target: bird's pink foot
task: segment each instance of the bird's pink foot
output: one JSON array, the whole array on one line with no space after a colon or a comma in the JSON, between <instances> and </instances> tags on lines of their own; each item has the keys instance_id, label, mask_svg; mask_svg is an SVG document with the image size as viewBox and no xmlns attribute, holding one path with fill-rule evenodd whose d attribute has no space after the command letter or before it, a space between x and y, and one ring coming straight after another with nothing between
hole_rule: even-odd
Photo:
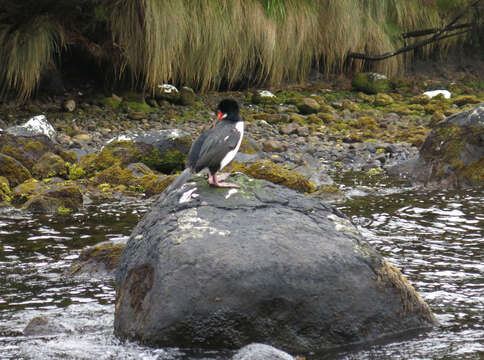
<instances>
[{"instance_id":1,"label":"bird's pink foot","mask_svg":"<svg viewBox=\"0 0 484 360\"><path fill-rule=\"evenodd\" d=\"M217 178L217 175L213 174L215 175L209 175L208 177L208 181L211 186L221 188L239 188L239 186L235 184L227 182L219 182ZM225 180L229 175L230 174L219 174L223 177L222 178L221 180Z\"/></svg>"}]
</instances>

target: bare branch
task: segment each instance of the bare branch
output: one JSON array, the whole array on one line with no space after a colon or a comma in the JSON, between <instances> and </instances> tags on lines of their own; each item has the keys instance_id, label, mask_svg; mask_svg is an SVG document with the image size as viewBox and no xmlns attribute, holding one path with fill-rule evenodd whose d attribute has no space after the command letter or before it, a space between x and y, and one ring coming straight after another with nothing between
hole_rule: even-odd
<instances>
[{"instance_id":1,"label":"bare branch","mask_svg":"<svg viewBox=\"0 0 484 360\"><path fill-rule=\"evenodd\" d=\"M401 48L398 50L380 55L370 55L359 53L352 53L348 54L348 57L373 61L380 61L397 55L406 52L410 51L423 46L427 45L431 43L455 36L461 35L471 31L470 29L459 32L445 35L438 37L433 37L423 41Z\"/></svg>"},{"instance_id":2,"label":"bare branch","mask_svg":"<svg viewBox=\"0 0 484 360\"><path fill-rule=\"evenodd\" d=\"M436 33L441 31L443 29L439 28L435 28L433 29L428 29L420 30L404 33L402 34L402 38L408 38L415 37L424 36ZM467 23L465 24L461 24L448 27L447 31L452 31L460 29L474 26L475 24L471 23Z\"/></svg>"},{"instance_id":3,"label":"bare branch","mask_svg":"<svg viewBox=\"0 0 484 360\"><path fill-rule=\"evenodd\" d=\"M464 16L469 9L478 5L483 0L475 0L472 4L465 8L453 18L451 22L441 29L429 29L402 34L404 38L428 35L434 33L434 35L427 39L401 48L395 51L379 55L372 55L360 53L349 53L348 58L360 59L374 61L380 61L415 49L443 39L463 34L472 31L468 27L471 27L475 24L464 24L454 25L460 18ZM444 34L454 30L465 28L467 28L466 30L445 35Z\"/></svg>"}]
</instances>

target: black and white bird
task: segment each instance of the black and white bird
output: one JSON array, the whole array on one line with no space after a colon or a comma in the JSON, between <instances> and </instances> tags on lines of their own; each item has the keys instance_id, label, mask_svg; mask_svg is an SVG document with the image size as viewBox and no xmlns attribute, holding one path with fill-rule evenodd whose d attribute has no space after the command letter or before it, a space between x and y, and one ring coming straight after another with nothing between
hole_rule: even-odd
<instances>
[{"instance_id":1,"label":"black and white bird","mask_svg":"<svg viewBox=\"0 0 484 360\"><path fill-rule=\"evenodd\" d=\"M227 187L238 188L236 184L229 183L224 181L228 174L221 175L218 179L216 173L231 162L239 150L244 134L244 123L239 114L239 107L236 101L231 99L224 99L219 104L217 108L217 118L211 128L200 135L192 145L187 159L186 168L173 182L167 189L167 192L180 187L189 179L192 174L208 169L209 173L208 180L209 184L215 187Z\"/></svg>"}]
</instances>

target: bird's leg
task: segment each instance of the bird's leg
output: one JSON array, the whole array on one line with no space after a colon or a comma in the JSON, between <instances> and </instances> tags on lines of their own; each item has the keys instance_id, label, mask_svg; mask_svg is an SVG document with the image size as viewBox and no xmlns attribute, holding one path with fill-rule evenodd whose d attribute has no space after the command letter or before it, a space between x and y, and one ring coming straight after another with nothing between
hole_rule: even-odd
<instances>
[{"instance_id":1,"label":"bird's leg","mask_svg":"<svg viewBox=\"0 0 484 360\"><path fill-rule=\"evenodd\" d=\"M226 182L218 182L216 174L212 174L214 175L209 175L209 177L208 181L211 186L222 188L239 188L239 186L235 184Z\"/></svg>"}]
</instances>

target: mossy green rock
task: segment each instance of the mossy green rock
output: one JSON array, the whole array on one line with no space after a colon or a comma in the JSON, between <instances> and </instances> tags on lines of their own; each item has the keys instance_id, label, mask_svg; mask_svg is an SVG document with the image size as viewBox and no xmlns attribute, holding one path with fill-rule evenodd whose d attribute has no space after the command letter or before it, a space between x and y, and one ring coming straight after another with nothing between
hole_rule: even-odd
<instances>
[{"instance_id":1,"label":"mossy green rock","mask_svg":"<svg viewBox=\"0 0 484 360\"><path fill-rule=\"evenodd\" d=\"M95 245L84 248L80 253L79 257L71 267L71 273L74 275L111 275L117 267L121 253L125 246L125 241L113 240L102 242Z\"/></svg>"},{"instance_id":2,"label":"mossy green rock","mask_svg":"<svg viewBox=\"0 0 484 360\"><path fill-rule=\"evenodd\" d=\"M148 197L162 193L173 181L176 177L176 175L169 175L147 174L136 180L136 184L141 187L143 193Z\"/></svg>"},{"instance_id":3,"label":"mossy green rock","mask_svg":"<svg viewBox=\"0 0 484 360\"><path fill-rule=\"evenodd\" d=\"M386 106L394 103L394 100L390 95L382 93L378 93L375 98L374 104L377 106Z\"/></svg>"},{"instance_id":4,"label":"mossy green rock","mask_svg":"<svg viewBox=\"0 0 484 360\"><path fill-rule=\"evenodd\" d=\"M358 73L353 77L352 81L352 85L355 90L363 92L367 94L375 94L386 91L390 89L390 82L386 76L380 74L374 73Z\"/></svg>"},{"instance_id":5,"label":"mossy green rock","mask_svg":"<svg viewBox=\"0 0 484 360\"><path fill-rule=\"evenodd\" d=\"M0 133L0 153L13 157L29 170L31 172L33 167L42 156L47 152L51 152L56 153L57 151L55 144L45 135L38 135L29 137L25 136L16 136L6 133Z\"/></svg>"},{"instance_id":6,"label":"mossy green rock","mask_svg":"<svg viewBox=\"0 0 484 360\"><path fill-rule=\"evenodd\" d=\"M43 155L33 167L33 175L38 178L44 178L57 176L66 177L67 175L67 170L66 163L62 157L51 152L48 152Z\"/></svg>"},{"instance_id":7,"label":"mossy green rock","mask_svg":"<svg viewBox=\"0 0 484 360\"><path fill-rule=\"evenodd\" d=\"M114 165L98 173L94 178L92 182L97 185L101 184L106 183L117 185L131 185L136 178L133 174L131 170L126 168L122 168L118 165Z\"/></svg>"},{"instance_id":8,"label":"mossy green rock","mask_svg":"<svg viewBox=\"0 0 484 360\"><path fill-rule=\"evenodd\" d=\"M79 209L82 206L83 202L82 194L78 186L71 184L57 184L50 186L47 190L40 194L34 196L24 204L23 209L38 213L57 213L60 208L66 208L74 211Z\"/></svg>"},{"instance_id":9,"label":"mossy green rock","mask_svg":"<svg viewBox=\"0 0 484 360\"><path fill-rule=\"evenodd\" d=\"M12 192L12 202L16 204L20 204L25 203L28 199L45 191L48 186L44 183L32 178L25 181L14 188Z\"/></svg>"},{"instance_id":10,"label":"mossy green rock","mask_svg":"<svg viewBox=\"0 0 484 360\"><path fill-rule=\"evenodd\" d=\"M11 193L12 193L10 188L8 179L2 176L0 176L0 201L3 202L3 201L10 202L11 200Z\"/></svg>"},{"instance_id":11,"label":"mossy green rock","mask_svg":"<svg viewBox=\"0 0 484 360\"><path fill-rule=\"evenodd\" d=\"M274 104L278 102L278 98L271 93L267 91L261 91L259 90L252 93L251 100L252 103L257 105L262 104L262 105L269 104Z\"/></svg>"},{"instance_id":12,"label":"mossy green rock","mask_svg":"<svg viewBox=\"0 0 484 360\"><path fill-rule=\"evenodd\" d=\"M15 159L13 157L0 153L0 175L6 178L9 182L12 187L16 186L19 184L32 177L28 169Z\"/></svg>"},{"instance_id":13,"label":"mossy green rock","mask_svg":"<svg viewBox=\"0 0 484 360\"><path fill-rule=\"evenodd\" d=\"M453 115L435 124L432 130L422 145L417 158L396 166L389 170L391 174L399 176L404 175L417 184L432 188L455 188L480 187L484 185L484 102L473 109Z\"/></svg>"},{"instance_id":14,"label":"mossy green rock","mask_svg":"<svg viewBox=\"0 0 484 360\"><path fill-rule=\"evenodd\" d=\"M483 100L478 98L474 95L461 95L459 96L458 96L453 99L453 103L457 105L458 106L463 106L469 104L476 104Z\"/></svg>"},{"instance_id":15,"label":"mossy green rock","mask_svg":"<svg viewBox=\"0 0 484 360\"><path fill-rule=\"evenodd\" d=\"M178 104L185 106L189 106L195 104L196 100L196 95L193 89L192 89L188 87L182 87L179 92L178 100Z\"/></svg>"},{"instance_id":16,"label":"mossy green rock","mask_svg":"<svg viewBox=\"0 0 484 360\"><path fill-rule=\"evenodd\" d=\"M100 104L103 105L110 107L114 109L120 108L119 107L122 101L122 98L114 94L110 97L106 97L102 99L101 98Z\"/></svg>"},{"instance_id":17,"label":"mossy green rock","mask_svg":"<svg viewBox=\"0 0 484 360\"><path fill-rule=\"evenodd\" d=\"M299 110L302 114L312 114L316 113L320 110L321 106L315 99L311 98L303 98L296 104Z\"/></svg>"},{"instance_id":18,"label":"mossy green rock","mask_svg":"<svg viewBox=\"0 0 484 360\"><path fill-rule=\"evenodd\" d=\"M348 99L344 99L346 100L343 100L342 107L345 109L352 111L359 111L360 109L359 105L356 103Z\"/></svg>"},{"instance_id":19,"label":"mossy green rock","mask_svg":"<svg viewBox=\"0 0 484 360\"><path fill-rule=\"evenodd\" d=\"M121 104L121 106L126 113L130 114L137 113L141 113L145 114L150 113L156 111L156 108L151 107L151 106L144 102L130 101L126 101Z\"/></svg>"},{"instance_id":20,"label":"mossy green rock","mask_svg":"<svg viewBox=\"0 0 484 360\"><path fill-rule=\"evenodd\" d=\"M293 189L302 192L312 192L316 190L315 185L298 172L292 171L277 164L269 160L262 160L255 163L249 164L243 164L235 162L232 163L232 172L241 172L249 176L257 179L261 179Z\"/></svg>"}]
</instances>

